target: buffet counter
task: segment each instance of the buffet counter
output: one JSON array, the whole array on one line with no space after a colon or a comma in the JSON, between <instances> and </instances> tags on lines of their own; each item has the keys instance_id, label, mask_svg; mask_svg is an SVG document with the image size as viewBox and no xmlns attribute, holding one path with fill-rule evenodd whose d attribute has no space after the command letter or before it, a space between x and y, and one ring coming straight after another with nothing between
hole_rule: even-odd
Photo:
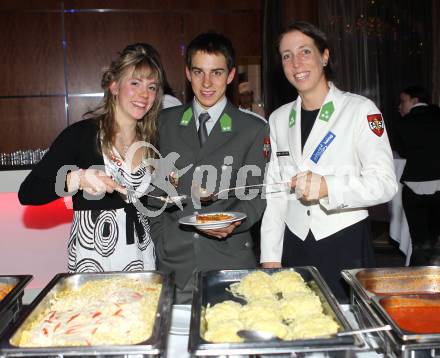
<instances>
[{"instance_id":1,"label":"buffet counter","mask_svg":"<svg viewBox=\"0 0 440 358\"><path fill-rule=\"evenodd\" d=\"M30 172L30 170L0 170L0 193L11 192L18 192L19 188L21 184L25 178Z\"/></svg>"},{"instance_id":2,"label":"buffet counter","mask_svg":"<svg viewBox=\"0 0 440 358\"><path fill-rule=\"evenodd\" d=\"M188 358L193 357L188 351L188 343L190 323L191 313L191 305L173 305L172 310L170 330L168 337L166 351L163 357L170 358ZM357 358L378 358L387 357L383 354L377 353L374 351L358 351L346 356L346 357ZM355 328L359 327L355 317L352 312L349 305L341 305L342 311L352 326ZM23 300L24 304L30 304L33 299L37 296L41 289L37 289L26 289ZM331 357L331 353L310 353L302 356L313 358L320 358ZM374 341L369 342L373 347L377 347ZM278 356L279 357L290 357L288 355ZM341 353L335 353L335 354L340 356ZM245 358L243 355L239 358ZM275 356L266 356L270 358Z\"/></svg>"},{"instance_id":3,"label":"buffet counter","mask_svg":"<svg viewBox=\"0 0 440 358\"><path fill-rule=\"evenodd\" d=\"M67 245L73 212L69 207L71 203L70 198L60 199L48 204L39 206L22 206L19 202L17 194L21 183L30 171L29 169L17 170L0 170L0 225L2 236L0 243L0 251L2 255L0 262L0 273L17 274L24 274L33 273L35 279L29 283L31 287L44 287L55 274L66 270L67 256Z\"/></svg>"},{"instance_id":4,"label":"buffet counter","mask_svg":"<svg viewBox=\"0 0 440 358\"><path fill-rule=\"evenodd\" d=\"M1 331L0 357L31 356L56 356L61 358L73 355L107 356L142 357L191 357L195 356L233 358L281 357L408 358L427 358L440 357L440 328L439 324L440 300L439 290L440 266L385 268L368 268L344 270L340 273L351 289L351 305L339 305L315 268L306 266L288 269L234 270L199 272L196 276L192 305L172 305L172 279L157 271L146 272L114 273L58 274L42 289L25 286L31 277L0 277L5 283L15 281L15 286L0 303L0 321L7 330ZM289 314L296 314L294 321L301 322L302 330L309 325L300 318L315 319L316 314L310 304L292 299L313 294L318 296L322 310L321 314L330 315L338 325L338 332L375 327L387 328L379 332L350 335L321 334L325 327L319 325L319 332L311 331L294 339L280 335L281 339L237 341L232 335L224 339L217 335L207 339L207 333L212 332L216 325L208 326L216 307L239 307L239 316L217 309L217 316L224 323L235 322L248 312L245 306L270 301L270 312L278 310L291 302L297 303L287 311L282 310L283 324L289 325ZM21 345L24 333L31 331L34 324L42 325L37 330L40 335L54 336L60 321L66 329L55 334L61 336L71 335L73 327L80 327L76 334L87 340L97 331L89 329L101 324L100 320L120 318L135 323L155 316L153 332L147 340L136 344L114 345L69 344L57 345L44 344L33 346ZM157 314L144 315L128 316L139 300L149 295L140 293L138 282L151 284L160 283L161 287ZM67 311L55 307L56 300L71 296L59 294L68 291L73 297L84 287L98 287L97 282L114 287L95 296L109 303L90 308L90 294L96 291L81 291L82 302L73 309L66 303ZM261 310L254 312L251 321L268 322L266 306L260 306ZM245 290L255 277L259 279L258 290ZM301 293L301 278L307 283L308 290ZM6 322L4 312L11 313L13 318ZM404 313L404 322L396 315L399 311ZM251 298L250 293L264 296ZM264 277L270 285L261 284ZM111 292L111 298L105 298L106 292ZM239 329L248 329L245 322ZM72 322L80 313L85 315ZM423 310L431 314L420 315ZM227 298L235 300L226 304ZM123 309L125 313L115 318ZM279 300L279 305L272 305ZM24 337L35 337L31 334Z\"/></svg>"}]
</instances>

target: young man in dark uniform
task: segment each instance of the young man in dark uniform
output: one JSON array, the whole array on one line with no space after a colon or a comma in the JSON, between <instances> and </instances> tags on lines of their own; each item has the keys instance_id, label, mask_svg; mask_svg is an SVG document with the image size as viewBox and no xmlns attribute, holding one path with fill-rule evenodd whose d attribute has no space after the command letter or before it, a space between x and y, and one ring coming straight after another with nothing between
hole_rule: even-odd
<instances>
[{"instance_id":1,"label":"young man in dark uniform","mask_svg":"<svg viewBox=\"0 0 440 358\"><path fill-rule=\"evenodd\" d=\"M191 166L185 174L178 178L177 192L191 196L194 178L203 177L203 171L210 167L208 178L213 173L215 180L215 190L247 184L258 184L263 182L264 168L268 154L264 149L264 141L267 140L268 130L266 122L256 116L241 111L226 99L225 93L228 86L232 81L236 73L234 53L230 40L218 33L204 33L192 40L187 49L186 60L186 76L192 87L194 98L190 103L163 111L159 119L160 149L162 158L173 152L180 154L175 164L178 170ZM250 229L261 217L265 207L265 201L256 193L245 198L232 191L228 197L200 206L197 201L189 200L182 210L170 208L156 218L152 218L152 236L156 246L159 270L175 274L177 303L191 303L194 272L222 269L240 269L257 267ZM248 217L220 229L200 230L193 226L179 224L179 219L196 213L227 212L243 212Z\"/></svg>"}]
</instances>

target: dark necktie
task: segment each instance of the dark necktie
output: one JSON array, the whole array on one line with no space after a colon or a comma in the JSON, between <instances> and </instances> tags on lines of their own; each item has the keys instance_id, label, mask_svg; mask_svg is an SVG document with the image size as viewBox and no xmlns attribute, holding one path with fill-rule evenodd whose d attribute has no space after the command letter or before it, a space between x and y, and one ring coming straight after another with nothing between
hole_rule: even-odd
<instances>
[{"instance_id":1,"label":"dark necktie","mask_svg":"<svg viewBox=\"0 0 440 358\"><path fill-rule=\"evenodd\" d=\"M206 123L210 118L209 113L205 112L204 112L199 115L199 124L198 135L201 147L202 146L203 146L206 141L208 137L208 131L207 133Z\"/></svg>"}]
</instances>

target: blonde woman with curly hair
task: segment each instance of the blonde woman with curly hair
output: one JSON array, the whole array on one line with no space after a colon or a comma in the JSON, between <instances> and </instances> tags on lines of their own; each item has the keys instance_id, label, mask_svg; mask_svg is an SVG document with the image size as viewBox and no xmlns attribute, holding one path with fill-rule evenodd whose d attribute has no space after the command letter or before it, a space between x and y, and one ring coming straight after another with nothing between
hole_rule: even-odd
<instances>
[{"instance_id":1,"label":"blonde woman with curly hair","mask_svg":"<svg viewBox=\"0 0 440 358\"><path fill-rule=\"evenodd\" d=\"M74 214L68 246L68 271L73 272L129 271L155 269L155 254L148 219L143 213L139 212L127 196L127 188L136 189L141 186L149 186L151 170L147 160L154 157L154 151L146 145L129 151L133 144L142 141L155 145L157 140L157 119L163 92L163 69L155 50L149 44L134 44L126 47L103 73L101 84L104 91L104 98L98 107L84 115L84 120L72 124L59 135L46 154L21 185L19 193L20 202L25 205L41 205L66 195L72 195Z\"/></svg>"}]
</instances>

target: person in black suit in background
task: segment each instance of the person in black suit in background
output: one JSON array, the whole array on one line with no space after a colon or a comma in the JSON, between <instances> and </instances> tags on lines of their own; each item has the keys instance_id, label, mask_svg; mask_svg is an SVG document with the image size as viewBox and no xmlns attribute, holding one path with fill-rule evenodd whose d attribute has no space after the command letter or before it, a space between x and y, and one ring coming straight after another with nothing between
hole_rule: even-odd
<instances>
[{"instance_id":1,"label":"person in black suit in background","mask_svg":"<svg viewBox=\"0 0 440 358\"><path fill-rule=\"evenodd\" d=\"M401 91L399 109L402 118L397 128L399 144L399 155L407 160L401 179L403 185L402 198L404 210L406 215L413 244L413 255L411 259L411 265L422 265L432 263L433 255L433 249L437 242L440 231L440 161L438 157L438 140L440 133L440 107L429 104L429 93L422 86L411 86Z\"/></svg>"}]
</instances>

